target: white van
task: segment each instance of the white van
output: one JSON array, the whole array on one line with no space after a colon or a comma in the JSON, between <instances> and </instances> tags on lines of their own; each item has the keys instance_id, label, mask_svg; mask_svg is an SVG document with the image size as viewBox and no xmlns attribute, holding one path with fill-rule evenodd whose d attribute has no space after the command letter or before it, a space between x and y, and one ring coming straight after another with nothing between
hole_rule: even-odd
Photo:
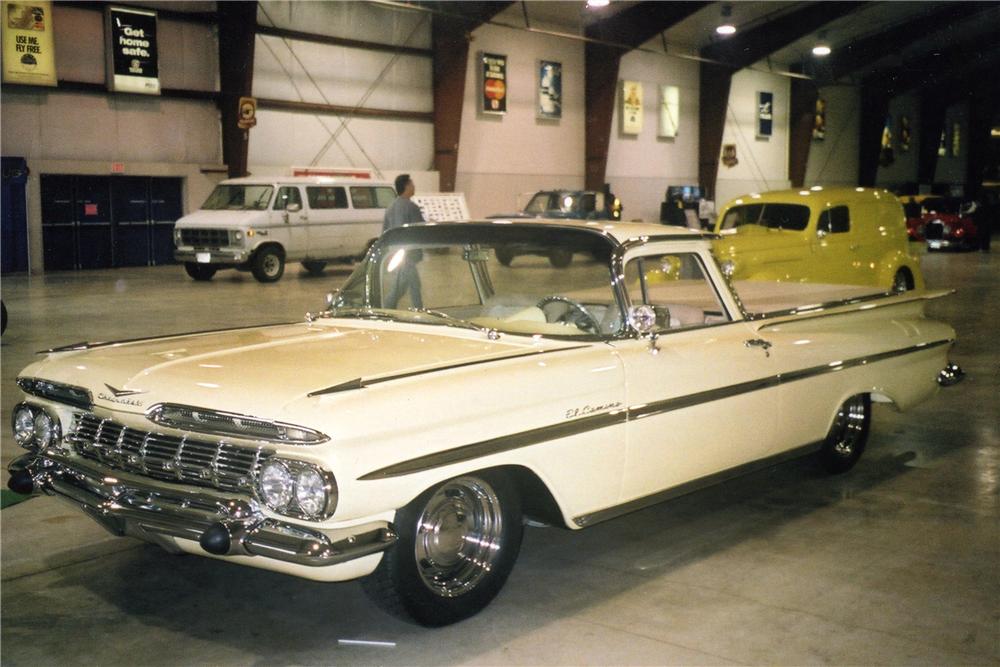
<instances>
[{"instance_id":1,"label":"white van","mask_svg":"<svg viewBox=\"0 0 1000 667\"><path fill-rule=\"evenodd\" d=\"M224 180L218 185L199 210L178 220L174 230L175 259L183 263L189 276L198 281L210 280L218 269L231 268L251 271L260 282L273 282L281 279L286 262L299 261L310 273L320 273L327 262L357 259L364 255L371 243L380 235L385 211L396 196L391 183L366 179L319 177L247 177Z\"/></svg>"}]
</instances>

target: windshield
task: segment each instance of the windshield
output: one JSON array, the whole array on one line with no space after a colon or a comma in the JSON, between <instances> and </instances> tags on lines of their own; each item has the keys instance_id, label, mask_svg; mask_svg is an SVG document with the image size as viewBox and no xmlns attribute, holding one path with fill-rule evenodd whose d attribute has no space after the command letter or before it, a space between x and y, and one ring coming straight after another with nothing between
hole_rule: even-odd
<instances>
[{"instance_id":1,"label":"windshield","mask_svg":"<svg viewBox=\"0 0 1000 667\"><path fill-rule=\"evenodd\" d=\"M526 213L538 215L549 213L556 213L567 214L580 212L581 195L569 192L538 192L531 200L525 208Z\"/></svg>"},{"instance_id":2,"label":"windshield","mask_svg":"<svg viewBox=\"0 0 1000 667\"><path fill-rule=\"evenodd\" d=\"M809 220L810 210L807 206L792 204L781 204L760 203L732 207L725 214L720 229L725 230L737 229L742 226L751 225L773 229L795 230L800 231L806 229Z\"/></svg>"},{"instance_id":3,"label":"windshield","mask_svg":"<svg viewBox=\"0 0 1000 667\"><path fill-rule=\"evenodd\" d=\"M266 210L270 201L274 186L268 185L247 185L221 184L216 187L202 206L201 210Z\"/></svg>"},{"instance_id":4,"label":"windshield","mask_svg":"<svg viewBox=\"0 0 1000 667\"><path fill-rule=\"evenodd\" d=\"M449 226L418 226L387 231L363 263L355 270L333 307L333 317L374 315L411 322L415 311L439 320L441 324L462 325L516 334L561 337L606 337L618 334L623 326L622 311L613 291L610 267L611 241L599 233L583 230L506 225L472 224Z\"/></svg>"}]
</instances>

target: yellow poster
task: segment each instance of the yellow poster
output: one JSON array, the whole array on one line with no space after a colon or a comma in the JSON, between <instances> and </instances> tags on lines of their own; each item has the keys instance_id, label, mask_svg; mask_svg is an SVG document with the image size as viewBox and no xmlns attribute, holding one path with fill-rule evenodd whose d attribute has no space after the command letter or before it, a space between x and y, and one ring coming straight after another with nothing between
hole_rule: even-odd
<instances>
[{"instance_id":1,"label":"yellow poster","mask_svg":"<svg viewBox=\"0 0 1000 667\"><path fill-rule=\"evenodd\" d=\"M641 133L643 122L643 91L641 82L624 80L622 84L621 130L623 134L637 135Z\"/></svg>"},{"instance_id":2,"label":"yellow poster","mask_svg":"<svg viewBox=\"0 0 1000 667\"><path fill-rule=\"evenodd\" d=\"M46 0L10 1L6 0L2 3L3 82L34 85L57 86L51 2Z\"/></svg>"}]
</instances>

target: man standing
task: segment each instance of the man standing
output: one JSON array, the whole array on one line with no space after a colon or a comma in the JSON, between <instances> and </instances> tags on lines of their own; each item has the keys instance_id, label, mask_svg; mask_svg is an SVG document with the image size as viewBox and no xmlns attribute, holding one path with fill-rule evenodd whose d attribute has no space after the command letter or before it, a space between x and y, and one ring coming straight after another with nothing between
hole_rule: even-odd
<instances>
[{"instance_id":1,"label":"man standing","mask_svg":"<svg viewBox=\"0 0 1000 667\"><path fill-rule=\"evenodd\" d=\"M411 308L423 309L420 278L416 265L423 258L420 250L409 250L397 267L392 266L391 260L389 272L395 267L397 272L396 281L383 298L383 307L392 309L396 308L401 295L409 291ZM426 222L420 209L411 199L415 192L415 186L409 174L400 174L395 180L395 189L398 196L386 210L383 225L383 233L387 230L405 225Z\"/></svg>"}]
</instances>

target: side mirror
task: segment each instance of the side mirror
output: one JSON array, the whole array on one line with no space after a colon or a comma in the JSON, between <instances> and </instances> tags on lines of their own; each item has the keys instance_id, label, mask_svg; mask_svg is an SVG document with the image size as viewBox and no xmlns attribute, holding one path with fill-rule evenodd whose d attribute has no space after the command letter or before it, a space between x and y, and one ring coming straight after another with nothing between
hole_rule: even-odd
<instances>
[{"instance_id":1,"label":"side mirror","mask_svg":"<svg viewBox=\"0 0 1000 667\"><path fill-rule=\"evenodd\" d=\"M327 309L332 309L336 300L337 300L340 295L341 290L338 289L333 291L326 294L325 299Z\"/></svg>"},{"instance_id":2,"label":"side mirror","mask_svg":"<svg viewBox=\"0 0 1000 667\"><path fill-rule=\"evenodd\" d=\"M656 307L644 304L630 307L628 313L629 324L643 337L648 337L650 341L650 352L656 354L659 350L657 343L658 332L669 325L669 309L662 307Z\"/></svg>"},{"instance_id":3,"label":"side mirror","mask_svg":"<svg viewBox=\"0 0 1000 667\"><path fill-rule=\"evenodd\" d=\"M296 202L286 204L285 210L290 213L294 213L301 210L301 204Z\"/></svg>"},{"instance_id":4,"label":"side mirror","mask_svg":"<svg viewBox=\"0 0 1000 667\"><path fill-rule=\"evenodd\" d=\"M820 239L824 239L828 234L827 230L822 228L818 228L816 232L816 236Z\"/></svg>"}]
</instances>

